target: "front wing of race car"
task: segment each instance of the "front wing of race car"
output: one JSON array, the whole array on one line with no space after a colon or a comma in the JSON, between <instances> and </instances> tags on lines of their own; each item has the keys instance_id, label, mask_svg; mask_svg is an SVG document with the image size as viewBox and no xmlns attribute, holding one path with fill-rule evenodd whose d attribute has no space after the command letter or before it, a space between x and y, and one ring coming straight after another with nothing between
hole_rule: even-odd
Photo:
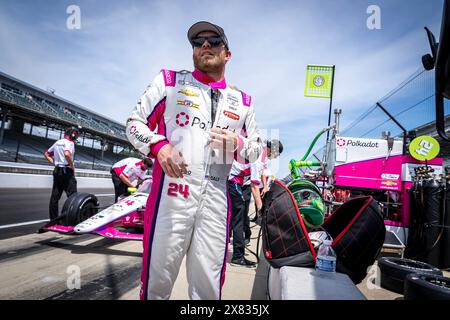
<instances>
[{"instance_id":1,"label":"front wing of race car","mask_svg":"<svg viewBox=\"0 0 450 320\"><path fill-rule=\"evenodd\" d=\"M127 215L145 207L147 201L148 195L147 193L135 193L121 200L109 207L105 209L86 220L80 223L74 227L74 232L78 234L83 234L93 232L102 227L104 227L115 221L120 219Z\"/></svg>"},{"instance_id":2,"label":"front wing of race car","mask_svg":"<svg viewBox=\"0 0 450 320\"><path fill-rule=\"evenodd\" d=\"M142 227L142 214L145 208L148 197L148 193L141 192L137 192L129 196L120 200L114 204L101 211L89 218L74 226L67 226L58 224L48 225L41 228L39 232L51 231L63 234L81 234L94 233L109 238L132 240L142 240L144 235L121 231L116 228L116 225L121 225L125 227Z\"/></svg>"}]
</instances>

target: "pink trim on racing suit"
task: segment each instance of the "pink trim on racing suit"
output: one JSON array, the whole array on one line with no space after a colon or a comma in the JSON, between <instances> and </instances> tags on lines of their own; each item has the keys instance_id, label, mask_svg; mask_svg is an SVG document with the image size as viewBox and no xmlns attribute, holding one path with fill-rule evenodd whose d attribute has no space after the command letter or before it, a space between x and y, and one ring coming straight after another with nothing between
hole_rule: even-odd
<instances>
[{"instance_id":1,"label":"pink trim on racing suit","mask_svg":"<svg viewBox=\"0 0 450 320\"><path fill-rule=\"evenodd\" d=\"M147 201L144 222L143 256L143 270L146 271L141 273L141 281L140 300L147 300L148 290L149 274L151 255L151 251L156 222L157 218L164 180L165 175L158 161L155 161L152 177L153 181L152 187Z\"/></svg>"},{"instance_id":2,"label":"pink trim on racing suit","mask_svg":"<svg viewBox=\"0 0 450 320\"><path fill-rule=\"evenodd\" d=\"M151 145L150 148L150 154L152 158L156 158L158 153L161 148L169 143L167 139L161 141Z\"/></svg>"},{"instance_id":3,"label":"pink trim on racing suit","mask_svg":"<svg viewBox=\"0 0 450 320\"><path fill-rule=\"evenodd\" d=\"M169 87L174 87L176 83L176 72L174 71L163 69L162 72L164 79L165 85Z\"/></svg>"},{"instance_id":4,"label":"pink trim on racing suit","mask_svg":"<svg viewBox=\"0 0 450 320\"><path fill-rule=\"evenodd\" d=\"M166 98L163 98L155 107L147 119L147 126L148 126L150 130L154 131L159 123L159 122L162 116L163 117L166 107Z\"/></svg>"},{"instance_id":5,"label":"pink trim on racing suit","mask_svg":"<svg viewBox=\"0 0 450 320\"><path fill-rule=\"evenodd\" d=\"M227 80L223 79L217 82L203 73L197 69L195 69L192 73L193 77L200 82L204 84L208 85L213 89L225 89L227 85L226 86L226 81Z\"/></svg>"},{"instance_id":6,"label":"pink trim on racing suit","mask_svg":"<svg viewBox=\"0 0 450 320\"><path fill-rule=\"evenodd\" d=\"M241 91L243 102L244 106L250 107L251 103L251 96Z\"/></svg>"},{"instance_id":7,"label":"pink trim on racing suit","mask_svg":"<svg viewBox=\"0 0 450 320\"><path fill-rule=\"evenodd\" d=\"M158 161L155 161L152 176L153 181L151 190L146 204L146 208L144 220L144 230L143 253L143 270L146 270L141 275L141 283L140 300L147 300L149 276L149 270L151 255L151 251L156 221L159 209L159 205L161 197L165 174ZM164 121L164 117L161 113L161 116L158 120L158 134L166 136L166 126Z\"/></svg>"},{"instance_id":8,"label":"pink trim on racing suit","mask_svg":"<svg viewBox=\"0 0 450 320\"><path fill-rule=\"evenodd\" d=\"M158 212L164 182L165 174L161 166L158 161L155 161L152 176L152 187L146 205L146 209L144 219L144 229L143 252L143 272L141 274L141 281L140 300L147 300L148 292L148 287L151 255L151 251ZM155 111L156 107L148 118L155 123L158 123L158 134L166 136L166 126L164 118L165 104L165 97L157 106L160 111Z\"/></svg>"},{"instance_id":9,"label":"pink trim on racing suit","mask_svg":"<svg viewBox=\"0 0 450 320\"><path fill-rule=\"evenodd\" d=\"M164 117L164 113L166 109L166 98L163 98L155 107L152 112L147 119L147 124L151 131L156 130L156 127L160 128L161 125L165 128ZM159 151L163 146L169 143L167 139L155 143L150 146L150 152L149 156L152 158L156 158ZM165 129L164 130L164 137L165 135Z\"/></svg>"},{"instance_id":10,"label":"pink trim on racing suit","mask_svg":"<svg viewBox=\"0 0 450 320\"><path fill-rule=\"evenodd\" d=\"M231 200L229 194L228 187L226 193L227 195L227 220L226 239L225 252L224 257L223 264L221 272L221 279L220 284L219 299L221 299L222 293L222 288L225 281L226 267L226 266L228 259L228 254L229 236L230 238L229 229L231 217L231 207L232 209Z\"/></svg>"}]
</instances>

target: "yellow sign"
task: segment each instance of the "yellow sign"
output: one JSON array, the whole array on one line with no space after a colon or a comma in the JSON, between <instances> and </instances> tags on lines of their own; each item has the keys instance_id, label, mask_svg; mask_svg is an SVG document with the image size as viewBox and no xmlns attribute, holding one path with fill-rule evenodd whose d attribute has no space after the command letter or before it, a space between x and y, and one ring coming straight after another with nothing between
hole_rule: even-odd
<instances>
[{"instance_id":1,"label":"yellow sign","mask_svg":"<svg viewBox=\"0 0 450 320\"><path fill-rule=\"evenodd\" d=\"M333 84L333 80L334 66L320 65L308 65L307 67L305 87L304 95L307 97L331 98Z\"/></svg>"},{"instance_id":2,"label":"yellow sign","mask_svg":"<svg viewBox=\"0 0 450 320\"><path fill-rule=\"evenodd\" d=\"M434 159L438 155L440 150L440 146L437 140L432 137L428 136L419 136L412 141L409 146L409 151L411 155L414 159L422 161Z\"/></svg>"}]
</instances>

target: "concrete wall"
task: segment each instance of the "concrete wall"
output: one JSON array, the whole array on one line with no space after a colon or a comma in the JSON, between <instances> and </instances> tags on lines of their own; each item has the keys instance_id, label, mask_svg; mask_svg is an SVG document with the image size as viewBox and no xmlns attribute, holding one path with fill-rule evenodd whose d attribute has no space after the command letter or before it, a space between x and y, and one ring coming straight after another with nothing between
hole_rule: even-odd
<instances>
[{"instance_id":1,"label":"concrete wall","mask_svg":"<svg viewBox=\"0 0 450 320\"><path fill-rule=\"evenodd\" d=\"M52 188L53 180L53 176L51 175L28 174L16 173L10 173L0 172L0 188ZM81 177L77 177L77 186L79 189L86 188L92 188L107 189L114 190L111 178L101 178Z\"/></svg>"}]
</instances>

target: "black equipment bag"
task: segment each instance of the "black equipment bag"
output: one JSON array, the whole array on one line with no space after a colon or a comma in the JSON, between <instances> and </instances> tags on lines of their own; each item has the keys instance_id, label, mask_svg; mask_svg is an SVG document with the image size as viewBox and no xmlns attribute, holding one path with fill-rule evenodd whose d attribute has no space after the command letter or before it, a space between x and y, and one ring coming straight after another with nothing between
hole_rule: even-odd
<instances>
[{"instance_id":1,"label":"black equipment bag","mask_svg":"<svg viewBox=\"0 0 450 320\"><path fill-rule=\"evenodd\" d=\"M264 255L269 264L276 268L284 266L289 266L310 267L314 265L316 254L307 232L305 225L301 216L295 200L292 194L289 190L282 182L275 180L264 197L264 202L262 210L262 218L261 223Z\"/></svg>"},{"instance_id":2,"label":"black equipment bag","mask_svg":"<svg viewBox=\"0 0 450 320\"><path fill-rule=\"evenodd\" d=\"M351 199L336 209L325 221L322 228L328 232L334 240L332 246L337 256L337 260L336 271L347 274L351 278L354 283L359 283L366 277L369 266L373 265L383 245L386 231L384 221L381 210L377 202L370 196L363 196Z\"/></svg>"},{"instance_id":3,"label":"black equipment bag","mask_svg":"<svg viewBox=\"0 0 450 320\"><path fill-rule=\"evenodd\" d=\"M352 199L342 205L327 218L321 228L330 234L334 240L332 245L337 255L337 264L336 271L347 274L354 283L359 283L367 275L367 268L373 264L384 242L385 230L384 222L380 208L371 195ZM294 198L288 187L281 182L276 180L265 195L261 223L263 242L263 250L265 258L272 267L277 268L284 266L313 267L316 259L316 254Z\"/></svg>"}]
</instances>

